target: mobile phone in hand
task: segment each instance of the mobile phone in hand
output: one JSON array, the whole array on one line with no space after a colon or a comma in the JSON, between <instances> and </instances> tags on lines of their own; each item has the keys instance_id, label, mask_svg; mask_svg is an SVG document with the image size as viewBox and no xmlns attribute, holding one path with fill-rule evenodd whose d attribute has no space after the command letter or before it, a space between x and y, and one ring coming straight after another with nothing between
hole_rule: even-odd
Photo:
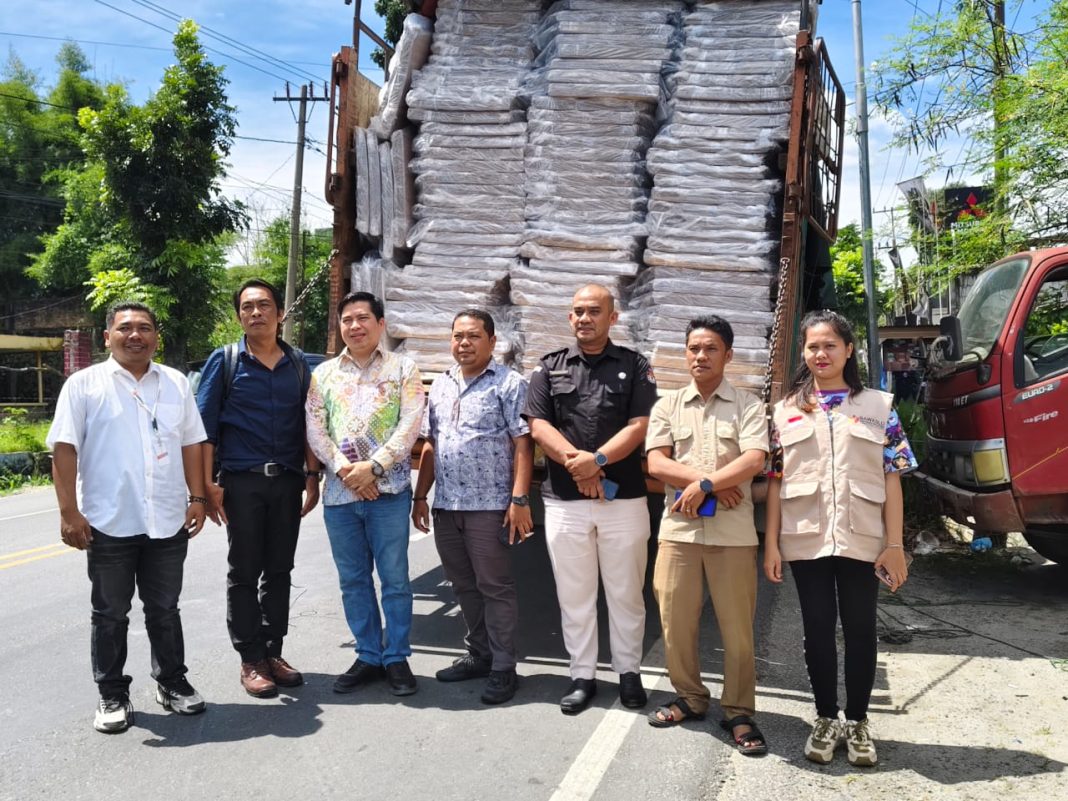
<instances>
[{"instance_id":1,"label":"mobile phone in hand","mask_svg":"<svg viewBox=\"0 0 1068 801\"><path fill-rule=\"evenodd\" d=\"M875 568L875 572L878 579L888 587L894 589L896 586L894 581L884 566L879 566Z\"/></svg>"},{"instance_id":2,"label":"mobile phone in hand","mask_svg":"<svg viewBox=\"0 0 1068 801\"><path fill-rule=\"evenodd\" d=\"M510 542L510 533L511 527L509 522L507 520L499 530L497 537L501 544L509 547L521 544L523 541L522 537L517 531L514 543Z\"/></svg>"},{"instance_id":3,"label":"mobile phone in hand","mask_svg":"<svg viewBox=\"0 0 1068 801\"><path fill-rule=\"evenodd\" d=\"M607 478L602 478L601 481L605 500L610 501L616 498L619 488L619 483Z\"/></svg>"},{"instance_id":4,"label":"mobile phone in hand","mask_svg":"<svg viewBox=\"0 0 1068 801\"><path fill-rule=\"evenodd\" d=\"M711 517L715 515L717 507L717 500L715 495L709 494L698 508L698 517ZM675 493L675 500L678 501L682 494L681 490Z\"/></svg>"}]
</instances>

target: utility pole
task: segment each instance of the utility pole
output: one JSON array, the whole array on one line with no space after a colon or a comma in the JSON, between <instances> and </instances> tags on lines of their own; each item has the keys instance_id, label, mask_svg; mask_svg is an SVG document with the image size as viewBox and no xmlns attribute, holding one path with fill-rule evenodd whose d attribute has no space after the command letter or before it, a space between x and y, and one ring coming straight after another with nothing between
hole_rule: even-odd
<instances>
[{"instance_id":1,"label":"utility pole","mask_svg":"<svg viewBox=\"0 0 1068 801\"><path fill-rule=\"evenodd\" d=\"M305 132L308 102L322 102L330 100L324 85L322 97L316 96L313 86L309 96L309 85L301 85L300 90L297 123L298 127L296 147L296 158L291 209L291 224L286 286L285 291L285 314L282 336L285 341L292 344L294 322L292 313L292 306L296 298L300 257L300 228L303 158L305 143ZM290 85L287 81L285 97L273 97L274 102L291 102L298 99L291 94Z\"/></svg>"},{"instance_id":2,"label":"utility pole","mask_svg":"<svg viewBox=\"0 0 1068 801\"><path fill-rule=\"evenodd\" d=\"M856 77L855 96L860 179L864 284L867 298L868 326L867 347L868 383L878 387L880 372L876 369L881 363L875 306L876 300L872 235L872 219L868 141L868 119L860 0L852 0Z\"/></svg>"}]
</instances>

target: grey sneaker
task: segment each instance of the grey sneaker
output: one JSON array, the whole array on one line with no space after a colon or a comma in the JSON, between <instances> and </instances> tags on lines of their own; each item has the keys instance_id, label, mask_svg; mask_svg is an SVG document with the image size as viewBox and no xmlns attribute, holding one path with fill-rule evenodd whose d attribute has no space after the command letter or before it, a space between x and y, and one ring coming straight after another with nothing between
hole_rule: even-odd
<instances>
[{"instance_id":1,"label":"grey sneaker","mask_svg":"<svg viewBox=\"0 0 1068 801\"><path fill-rule=\"evenodd\" d=\"M100 699L94 720L94 728L98 731L104 733L119 733L128 729L134 720L134 710L128 696L124 695L118 698Z\"/></svg>"},{"instance_id":2,"label":"grey sneaker","mask_svg":"<svg viewBox=\"0 0 1068 801\"><path fill-rule=\"evenodd\" d=\"M870 733L869 721L866 718L860 721L846 720L844 730L844 736L846 741L849 763L854 766L863 767L870 767L875 765L877 761L876 749Z\"/></svg>"},{"instance_id":3,"label":"grey sneaker","mask_svg":"<svg viewBox=\"0 0 1068 801\"><path fill-rule=\"evenodd\" d=\"M819 716L814 723L812 731L806 741L804 749L805 757L811 761L823 764L829 764L832 760L834 752L838 745L841 737L841 728L838 720Z\"/></svg>"},{"instance_id":4,"label":"grey sneaker","mask_svg":"<svg viewBox=\"0 0 1068 801\"><path fill-rule=\"evenodd\" d=\"M481 696L481 702L492 705L504 703L514 697L518 686L518 679L515 669L490 672L487 684Z\"/></svg>"},{"instance_id":5,"label":"grey sneaker","mask_svg":"<svg viewBox=\"0 0 1068 801\"><path fill-rule=\"evenodd\" d=\"M157 683L156 701L166 709L173 711L181 715L194 715L203 712L206 707L204 699L189 683L184 676L171 682L168 687Z\"/></svg>"}]
</instances>

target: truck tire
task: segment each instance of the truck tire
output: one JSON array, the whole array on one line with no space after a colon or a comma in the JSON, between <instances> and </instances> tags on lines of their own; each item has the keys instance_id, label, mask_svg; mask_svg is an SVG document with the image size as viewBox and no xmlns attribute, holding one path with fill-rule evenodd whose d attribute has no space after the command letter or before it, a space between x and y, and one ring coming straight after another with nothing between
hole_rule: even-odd
<instances>
[{"instance_id":1,"label":"truck tire","mask_svg":"<svg viewBox=\"0 0 1068 801\"><path fill-rule=\"evenodd\" d=\"M1037 552L1048 559L1062 565L1068 566L1068 529L1056 526L1033 526L1024 532L1024 536L1029 545Z\"/></svg>"}]
</instances>

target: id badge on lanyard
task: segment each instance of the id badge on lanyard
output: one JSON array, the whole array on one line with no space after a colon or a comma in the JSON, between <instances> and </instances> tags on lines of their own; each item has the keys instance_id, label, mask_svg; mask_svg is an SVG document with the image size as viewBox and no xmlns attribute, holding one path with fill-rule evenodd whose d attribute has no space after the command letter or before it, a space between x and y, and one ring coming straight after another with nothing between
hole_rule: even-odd
<instances>
[{"instance_id":1,"label":"id badge on lanyard","mask_svg":"<svg viewBox=\"0 0 1068 801\"><path fill-rule=\"evenodd\" d=\"M162 392L162 387L158 387L156 398L151 409L145 403L137 389L132 391L132 395L136 403L149 416L152 433L153 451L157 464L164 467L170 463L170 455L164 443L159 428L158 419L156 413L160 396Z\"/></svg>"}]
</instances>

